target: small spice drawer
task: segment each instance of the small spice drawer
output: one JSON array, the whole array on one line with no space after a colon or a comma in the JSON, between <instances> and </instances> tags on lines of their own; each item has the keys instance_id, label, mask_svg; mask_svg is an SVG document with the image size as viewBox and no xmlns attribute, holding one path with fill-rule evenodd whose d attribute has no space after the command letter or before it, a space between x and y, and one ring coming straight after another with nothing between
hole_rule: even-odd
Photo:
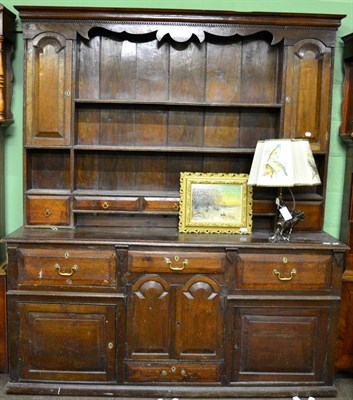
<instances>
[{"instance_id":1,"label":"small spice drawer","mask_svg":"<svg viewBox=\"0 0 353 400\"><path fill-rule=\"evenodd\" d=\"M221 372L220 364L214 363L205 364L199 363L190 364L180 363L169 364L163 363L127 363L126 370L127 382L206 382L220 382Z\"/></svg>"},{"instance_id":2,"label":"small spice drawer","mask_svg":"<svg viewBox=\"0 0 353 400\"><path fill-rule=\"evenodd\" d=\"M140 207L140 202L138 197L101 197L79 196L75 196L74 199L74 210L84 210L107 211L138 211Z\"/></svg>"},{"instance_id":3,"label":"small spice drawer","mask_svg":"<svg viewBox=\"0 0 353 400\"><path fill-rule=\"evenodd\" d=\"M28 195L26 205L27 223L30 225L69 225L70 221L70 196L42 196Z\"/></svg>"},{"instance_id":4,"label":"small spice drawer","mask_svg":"<svg viewBox=\"0 0 353 400\"><path fill-rule=\"evenodd\" d=\"M278 253L276 254L240 254L239 256L236 274L236 283L237 289L279 290L329 290L331 286L332 272L332 256L323 254L294 254Z\"/></svg>"},{"instance_id":5,"label":"small spice drawer","mask_svg":"<svg viewBox=\"0 0 353 400\"><path fill-rule=\"evenodd\" d=\"M178 212L179 210L179 198L169 197L163 197L159 198L155 197L145 197L143 200L143 207L144 211L151 211L160 212L158 211Z\"/></svg>"},{"instance_id":6,"label":"small spice drawer","mask_svg":"<svg viewBox=\"0 0 353 400\"><path fill-rule=\"evenodd\" d=\"M99 248L87 248L83 249L65 248L56 249L50 248L20 248L18 255L19 259L18 280L19 288L34 289L45 286L64 286L65 288L90 287L113 288L117 287L116 270L116 255L114 250L103 249Z\"/></svg>"},{"instance_id":7,"label":"small spice drawer","mask_svg":"<svg viewBox=\"0 0 353 400\"><path fill-rule=\"evenodd\" d=\"M128 267L130 272L145 272L168 273L178 272L187 273L222 273L225 269L226 257L224 253L218 252L196 252L175 249L171 251L139 251L137 250L129 251L129 265Z\"/></svg>"}]
</instances>

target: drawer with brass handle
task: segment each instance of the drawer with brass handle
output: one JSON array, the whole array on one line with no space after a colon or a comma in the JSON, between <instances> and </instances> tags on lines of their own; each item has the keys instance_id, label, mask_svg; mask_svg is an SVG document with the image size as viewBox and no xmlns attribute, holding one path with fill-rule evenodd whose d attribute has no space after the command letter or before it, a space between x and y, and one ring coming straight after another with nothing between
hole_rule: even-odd
<instances>
[{"instance_id":1,"label":"drawer with brass handle","mask_svg":"<svg viewBox=\"0 0 353 400\"><path fill-rule=\"evenodd\" d=\"M83 249L71 248L19 248L19 255L20 265L18 273L18 286L33 288L40 286L64 286L70 288L93 286L91 287L113 288L117 286L116 275L116 255L114 249L89 248Z\"/></svg>"},{"instance_id":2,"label":"drawer with brass handle","mask_svg":"<svg viewBox=\"0 0 353 400\"><path fill-rule=\"evenodd\" d=\"M332 259L331 255L319 254L278 254L240 254L237 267L236 276L237 274L236 285L237 289L280 290L288 289L295 290L311 289L320 290L329 289L331 285L332 265Z\"/></svg>"},{"instance_id":3,"label":"drawer with brass handle","mask_svg":"<svg viewBox=\"0 0 353 400\"><path fill-rule=\"evenodd\" d=\"M144 197L143 203L143 207L144 211L163 212L171 212L175 213L179 211L179 198L171 197Z\"/></svg>"},{"instance_id":4,"label":"drawer with brass handle","mask_svg":"<svg viewBox=\"0 0 353 400\"><path fill-rule=\"evenodd\" d=\"M74 210L79 210L88 211L92 210L99 211L138 211L140 207L139 197L112 197L78 196L74 196Z\"/></svg>"},{"instance_id":5,"label":"drawer with brass handle","mask_svg":"<svg viewBox=\"0 0 353 400\"><path fill-rule=\"evenodd\" d=\"M147 363L137 362L139 363L128 362L126 368L127 381L132 382L218 382L220 378L221 370L219 363L209 363L205 364L201 363L192 363L188 364L180 363L167 364L159 363L154 364L152 363Z\"/></svg>"},{"instance_id":6,"label":"drawer with brass handle","mask_svg":"<svg viewBox=\"0 0 353 400\"><path fill-rule=\"evenodd\" d=\"M69 225L70 221L70 200L69 196L44 196L28 195L26 203L27 223L31 225Z\"/></svg>"},{"instance_id":7,"label":"drawer with brass handle","mask_svg":"<svg viewBox=\"0 0 353 400\"><path fill-rule=\"evenodd\" d=\"M219 252L197 252L174 249L169 251L145 251L135 250L129 251L129 270L133 272L153 272L170 273L174 272L189 273L193 273L197 272L202 273L219 273L224 271L226 254Z\"/></svg>"}]
</instances>

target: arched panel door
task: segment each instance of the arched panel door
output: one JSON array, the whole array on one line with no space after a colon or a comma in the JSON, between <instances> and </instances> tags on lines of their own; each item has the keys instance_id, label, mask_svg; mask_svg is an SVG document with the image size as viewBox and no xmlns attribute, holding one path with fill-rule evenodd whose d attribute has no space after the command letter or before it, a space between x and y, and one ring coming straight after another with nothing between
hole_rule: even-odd
<instances>
[{"instance_id":1,"label":"arched panel door","mask_svg":"<svg viewBox=\"0 0 353 400\"><path fill-rule=\"evenodd\" d=\"M169 285L164 279L157 275L145 275L139 279L132 285L130 299L128 307L128 335L129 351L131 358L146 358L146 354L150 358L168 358L170 355L170 348L171 298Z\"/></svg>"},{"instance_id":2,"label":"arched panel door","mask_svg":"<svg viewBox=\"0 0 353 400\"><path fill-rule=\"evenodd\" d=\"M72 67L72 41L65 39L62 35L51 32L44 32L26 43L26 49L27 57L29 61L26 65L26 95L27 101L25 105L26 117L26 134L27 144L38 145L66 145L70 144L71 105Z\"/></svg>"},{"instance_id":3,"label":"arched panel door","mask_svg":"<svg viewBox=\"0 0 353 400\"><path fill-rule=\"evenodd\" d=\"M305 39L298 42L293 46L288 47L287 75L286 84L284 130L285 136L292 138L307 138L311 143L313 150L322 151L327 150L331 109L331 76L333 65L333 51L330 47L326 47L321 41L313 39Z\"/></svg>"},{"instance_id":4,"label":"arched panel door","mask_svg":"<svg viewBox=\"0 0 353 400\"><path fill-rule=\"evenodd\" d=\"M221 358L222 333L223 319L223 288L213 279L207 276L199 275L190 279L186 283L177 293L176 323L176 353L180 358L197 359L206 359L215 360Z\"/></svg>"}]
</instances>

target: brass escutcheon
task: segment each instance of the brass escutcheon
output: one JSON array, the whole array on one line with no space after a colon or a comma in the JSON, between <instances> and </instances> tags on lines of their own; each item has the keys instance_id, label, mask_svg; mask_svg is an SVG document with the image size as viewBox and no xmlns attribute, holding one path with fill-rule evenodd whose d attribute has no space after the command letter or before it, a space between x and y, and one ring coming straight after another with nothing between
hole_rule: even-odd
<instances>
[{"instance_id":1,"label":"brass escutcheon","mask_svg":"<svg viewBox=\"0 0 353 400\"><path fill-rule=\"evenodd\" d=\"M104 210L105 209L108 209L109 207L109 203L105 201L102 206Z\"/></svg>"},{"instance_id":2,"label":"brass escutcheon","mask_svg":"<svg viewBox=\"0 0 353 400\"><path fill-rule=\"evenodd\" d=\"M51 213L50 209L46 209L44 212L44 216L48 217L52 214Z\"/></svg>"}]
</instances>

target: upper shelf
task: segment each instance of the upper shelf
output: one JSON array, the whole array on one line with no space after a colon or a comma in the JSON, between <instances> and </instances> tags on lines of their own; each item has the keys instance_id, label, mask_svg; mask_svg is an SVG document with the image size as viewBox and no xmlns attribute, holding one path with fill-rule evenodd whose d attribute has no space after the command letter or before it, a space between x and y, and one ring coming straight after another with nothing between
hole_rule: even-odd
<instances>
[{"instance_id":1,"label":"upper shelf","mask_svg":"<svg viewBox=\"0 0 353 400\"><path fill-rule=\"evenodd\" d=\"M130 100L101 99L89 99L77 98L73 101L79 105L89 104L94 105L94 104L101 105L124 105L141 106L183 107L183 106L190 107L200 107L239 108L281 108L283 105L280 103L236 103L196 102L182 102L162 101Z\"/></svg>"}]
</instances>

